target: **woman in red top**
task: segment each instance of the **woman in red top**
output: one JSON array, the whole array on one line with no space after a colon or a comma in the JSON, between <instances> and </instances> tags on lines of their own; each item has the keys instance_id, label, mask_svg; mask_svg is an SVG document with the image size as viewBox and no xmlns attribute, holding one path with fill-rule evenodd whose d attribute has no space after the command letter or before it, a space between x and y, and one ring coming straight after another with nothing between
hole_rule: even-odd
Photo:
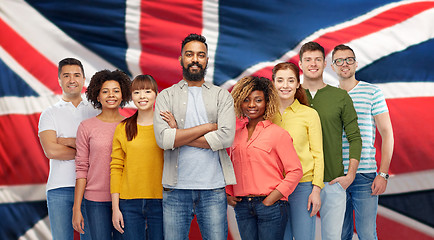
<instances>
[{"instance_id":1,"label":"woman in red top","mask_svg":"<svg viewBox=\"0 0 434 240\"><path fill-rule=\"evenodd\" d=\"M230 151L236 177L238 184L227 187L228 203L234 207L239 230L242 239L283 239L285 226L287 221L286 211L288 195L294 190L302 176L301 164L293 146L291 137L287 131L274 124L270 120L279 109L279 97L271 81L266 78L253 77L249 76L242 79L236 84L232 92L234 99L234 106L237 117L246 120L243 126L237 129L234 141Z\"/></svg>"}]
</instances>

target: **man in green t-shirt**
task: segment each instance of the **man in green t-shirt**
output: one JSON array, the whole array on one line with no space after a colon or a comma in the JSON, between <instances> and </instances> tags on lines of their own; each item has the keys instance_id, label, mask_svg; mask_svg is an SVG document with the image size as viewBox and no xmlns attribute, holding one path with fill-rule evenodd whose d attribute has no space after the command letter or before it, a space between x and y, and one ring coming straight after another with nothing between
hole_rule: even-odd
<instances>
[{"instance_id":1,"label":"man in green t-shirt","mask_svg":"<svg viewBox=\"0 0 434 240\"><path fill-rule=\"evenodd\" d=\"M302 85L306 90L310 105L317 111L320 117L323 135L324 169L324 176L325 186L321 192L321 207L320 211L321 219L321 234L323 240L330 239L340 239L346 206L346 188L353 182L359 163L362 145L362 142L357 121L357 115L350 97L346 91L326 84L323 80L323 72L326 66L324 48L319 44L315 42L308 42L301 47L299 55L300 57L299 65L303 72L304 80ZM342 155L342 135L344 129L350 145L349 155L350 159L348 172L345 176Z\"/></svg>"}]
</instances>

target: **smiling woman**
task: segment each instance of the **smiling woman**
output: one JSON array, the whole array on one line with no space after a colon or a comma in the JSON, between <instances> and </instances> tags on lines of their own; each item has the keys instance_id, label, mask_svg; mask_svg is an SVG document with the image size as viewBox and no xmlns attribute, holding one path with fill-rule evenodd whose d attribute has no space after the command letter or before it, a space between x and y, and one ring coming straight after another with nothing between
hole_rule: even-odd
<instances>
[{"instance_id":1,"label":"smiling woman","mask_svg":"<svg viewBox=\"0 0 434 240\"><path fill-rule=\"evenodd\" d=\"M76 183L72 222L75 230L83 234L84 221L81 211L81 205L84 195L84 204L88 217L88 226L84 226L90 233L92 239L120 239L120 235L114 228L112 224L112 209L110 189L110 166L113 137L116 127L124 118L119 112L119 107L125 105L131 97L130 92L130 87L131 83L129 77L124 73L118 70L114 71L104 70L96 73L92 78L86 92L87 98L94 107L102 110L100 114L93 118L83 121L78 128L76 144L77 145L76 164Z\"/></svg>"},{"instance_id":2,"label":"smiling woman","mask_svg":"<svg viewBox=\"0 0 434 240\"><path fill-rule=\"evenodd\" d=\"M287 131L274 124L269 120L278 112L279 106L278 94L271 81L266 78L252 77L245 77L236 84L232 92L234 99L234 106L236 114L239 118L247 118L247 122L236 131L234 142L230 149L230 153L237 180L237 185L227 186L228 204L234 207L239 230L242 239L283 239L287 218L287 197L295 188L302 175L301 165L293 146L291 138Z\"/></svg>"}]
</instances>

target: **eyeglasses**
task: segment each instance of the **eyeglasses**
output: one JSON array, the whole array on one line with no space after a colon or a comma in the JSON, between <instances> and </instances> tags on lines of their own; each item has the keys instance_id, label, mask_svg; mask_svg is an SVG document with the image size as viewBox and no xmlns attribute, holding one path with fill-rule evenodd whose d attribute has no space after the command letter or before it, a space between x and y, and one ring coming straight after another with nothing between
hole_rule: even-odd
<instances>
[{"instance_id":1,"label":"eyeglasses","mask_svg":"<svg viewBox=\"0 0 434 240\"><path fill-rule=\"evenodd\" d=\"M338 58L333 61L334 64L338 66L342 66L344 63L345 61L348 65L352 65L354 64L356 60L355 57L349 57L344 59L342 58Z\"/></svg>"}]
</instances>

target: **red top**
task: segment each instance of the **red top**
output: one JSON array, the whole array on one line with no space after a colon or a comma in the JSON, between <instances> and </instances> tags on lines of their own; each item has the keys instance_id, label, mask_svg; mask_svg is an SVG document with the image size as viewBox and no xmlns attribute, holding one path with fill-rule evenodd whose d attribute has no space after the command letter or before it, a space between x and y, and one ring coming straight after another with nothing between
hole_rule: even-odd
<instances>
[{"instance_id":1,"label":"red top","mask_svg":"<svg viewBox=\"0 0 434 240\"><path fill-rule=\"evenodd\" d=\"M303 175L301 164L293 145L292 139L287 131L267 120L258 123L250 139L248 137L247 122L236 131L234 142L230 150L230 156L233 163L237 184L226 186L227 193L233 196L262 195L267 195L275 189L276 189L285 196L280 200L287 200L287 198L294 190Z\"/></svg>"}]
</instances>

